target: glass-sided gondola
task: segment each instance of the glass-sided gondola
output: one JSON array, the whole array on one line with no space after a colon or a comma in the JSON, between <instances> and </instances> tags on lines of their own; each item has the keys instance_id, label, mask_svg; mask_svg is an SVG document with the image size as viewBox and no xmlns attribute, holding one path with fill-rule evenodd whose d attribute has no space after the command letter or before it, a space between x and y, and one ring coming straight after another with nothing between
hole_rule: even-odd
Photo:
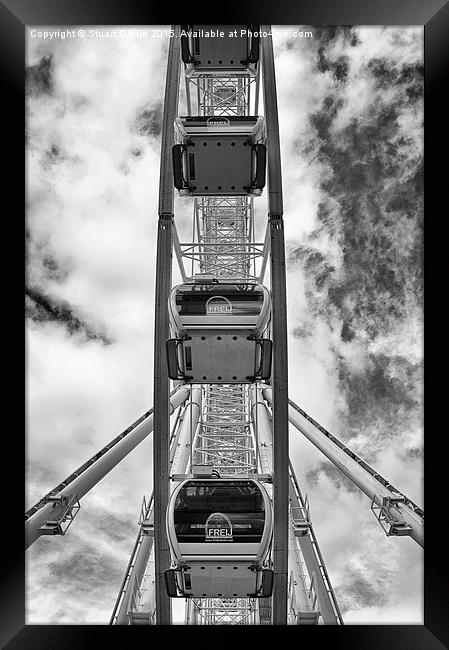
<instances>
[{"instance_id":1,"label":"glass-sided gondola","mask_svg":"<svg viewBox=\"0 0 449 650\"><path fill-rule=\"evenodd\" d=\"M265 597L271 593L272 573L266 566L272 535L272 504L267 491L261 483L252 479L189 479L179 484L172 493L167 512L167 532L174 566L166 574L167 588L171 596L181 595L196 597Z\"/></svg>"},{"instance_id":2,"label":"glass-sided gondola","mask_svg":"<svg viewBox=\"0 0 449 650\"><path fill-rule=\"evenodd\" d=\"M256 283L244 283L240 284L220 283L203 284L192 282L173 287L169 301L169 313L170 325L175 336L167 342L167 359L170 379L181 379L190 383L247 383L270 377L272 341L264 336L270 318L271 302L270 293L266 287Z\"/></svg>"}]
</instances>

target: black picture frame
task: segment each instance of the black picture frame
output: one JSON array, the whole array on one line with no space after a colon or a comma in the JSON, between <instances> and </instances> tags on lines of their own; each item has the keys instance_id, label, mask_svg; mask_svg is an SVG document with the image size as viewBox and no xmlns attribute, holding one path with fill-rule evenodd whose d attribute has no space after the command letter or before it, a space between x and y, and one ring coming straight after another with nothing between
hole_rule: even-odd
<instances>
[{"instance_id":1,"label":"black picture frame","mask_svg":"<svg viewBox=\"0 0 449 650\"><path fill-rule=\"evenodd\" d=\"M447 163L440 156L448 142L447 105L444 99L449 63L449 6L445 0L344 0L337 3L323 0L308 3L298 0L272 5L266 0L261 1L243 8L235 3L217 3L214 7L193 5L202 22L224 24L247 22L278 25L424 25L425 48L425 185L426 249L433 249L426 258L425 355L426 359L425 388L426 401L425 506L427 514L424 603L424 625L350 625L337 628L281 628L282 639L292 638L296 643L330 642L333 646L366 650L384 648L390 650L437 650L449 646L448 576L444 532L447 500L443 480L447 474L445 454L440 452L447 433L436 415L446 401L444 372L440 381L434 378L440 367L448 367L445 357L448 320L442 309L446 300L442 283L447 275L445 241L442 235L446 214ZM3 126L3 156L7 158L7 179L2 195L10 200L11 208L4 209L4 248L16 243L14 282L19 282L23 231L24 160L22 142L24 110L25 28L30 25L167 25L179 17L180 24L192 15L186 3L179 13L173 7L133 0L122 2L118 0L3 0L0 4L0 71L4 90L1 103L6 110ZM167 642L189 643L190 636L182 626L168 629L142 627L120 628L109 626L25 625L23 522L21 517L24 491L25 440L18 424L18 409L14 409L11 424L4 425L2 546L0 621L0 646L13 650L44 648L79 648L87 644L130 642L128 635L145 634L139 641L150 642L161 632L168 632ZM263 627L238 628L235 639L229 627L224 634L212 634L204 626L191 631L196 639L214 647L241 641L262 644L266 636ZM20 315L18 299L8 264L7 289L13 292L7 308ZM11 224L19 231L9 236ZM4 476L8 465L13 475ZM438 355L431 355L434 344ZM15 382L12 392L20 390ZM19 340L16 350L23 349Z\"/></svg>"}]
</instances>

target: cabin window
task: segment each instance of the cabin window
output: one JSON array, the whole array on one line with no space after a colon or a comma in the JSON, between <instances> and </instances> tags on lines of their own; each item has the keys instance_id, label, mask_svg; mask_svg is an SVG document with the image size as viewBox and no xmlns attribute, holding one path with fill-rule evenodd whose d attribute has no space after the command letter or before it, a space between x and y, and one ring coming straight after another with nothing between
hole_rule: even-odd
<instances>
[{"instance_id":1,"label":"cabin window","mask_svg":"<svg viewBox=\"0 0 449 650\"><path fill-rule=\"evenodd\" d=\"M218 285L216 287L204 289L195 286L182 288L177 291L176 298L176 305L179 316L257 316L260 314L263 302L263 290L259 287L253 287L242 290L232 289Z\"/></svg>"},{"instance_id":2,"label":"cabin window","mask_svg":"<svg viewBox=\"0 0 449 650\"><path fill-rule=\"evenodd\" d=\"M258 486L250 482L234 482L221 483L210 481L204 482L192 482L183 486L177 496L174 511L174 523L176 536L179 543L212 543L216 542L243 543L259 543L262 537L265 521L264 501L263 496Z\"/></svg>"}]
</instances>

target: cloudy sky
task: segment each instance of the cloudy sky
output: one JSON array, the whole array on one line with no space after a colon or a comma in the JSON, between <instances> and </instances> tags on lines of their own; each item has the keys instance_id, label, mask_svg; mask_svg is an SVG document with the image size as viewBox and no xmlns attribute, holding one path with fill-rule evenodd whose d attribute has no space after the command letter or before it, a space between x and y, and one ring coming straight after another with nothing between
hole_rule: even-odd
<instances>
[{"instance_id":1,"label":"cloudy sky","mask_svg":"<svg viewBox=\"0 0 449 650\"><path fill-rule=\"evenodd\" d=\"M291 27L273 28L282 156L288 292L289 388L290 397L421 507L423 503L422 375L423 27ZM27 485L27 509L152 405L154 291L161 118L168 40L134 35L118 38L37 38L28 30L27 53ZM80 513L65 537L42 537L27 551L26 623L108 623L136 535L141 501L152 489L152 442L148 438L82 500ZM305 439L291 427L291 455L303 492L309 496L313 524L346 623L423 623L423 552L410 538L387 538L371 513L369 501ZM190 199L176 199L176 212L181 239L189 237L187 228L191 207ZM266 195L254 201L261 233L266 222ZM312 30L313 39L291 36L298 30Z\"/></svg>"}]
</instances>

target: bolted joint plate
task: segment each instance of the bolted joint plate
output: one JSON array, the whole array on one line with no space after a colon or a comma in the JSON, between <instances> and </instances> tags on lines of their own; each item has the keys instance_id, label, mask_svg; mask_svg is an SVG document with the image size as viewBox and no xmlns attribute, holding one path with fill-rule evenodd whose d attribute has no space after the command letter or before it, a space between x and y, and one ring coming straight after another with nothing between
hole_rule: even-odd
<instances>
[{"instance_id":1,"label":"bolted joint plate","mask_svg":"<svg viewBox=\"0 0 449 650\"><path fill-rule=\"evenodd\" d=\"M51 495L46 498L46 502L53 503L54 515L54 519L48 519L39 529L40 533L44 535L65 535L66 532L80 508L80 504L75 493L73 495L67 496L57 496Z\"/></svg>"}]
</instances>

